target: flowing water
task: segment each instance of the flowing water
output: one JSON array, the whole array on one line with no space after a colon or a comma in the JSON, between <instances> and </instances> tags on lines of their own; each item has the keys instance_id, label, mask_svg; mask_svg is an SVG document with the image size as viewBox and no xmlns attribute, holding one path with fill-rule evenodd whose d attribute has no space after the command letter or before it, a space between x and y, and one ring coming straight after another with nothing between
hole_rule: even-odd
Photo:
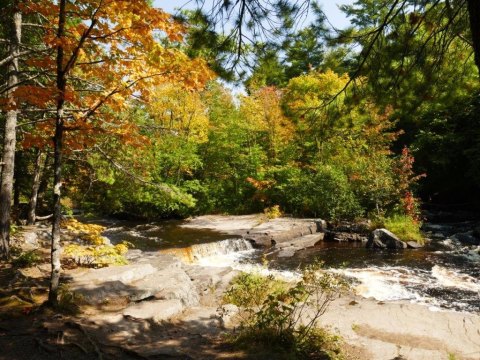
<instances>
[{"instance_id":1,"label":"flowing water","mask_svg":"<svg viewBox=\"0 0 480 360\"><path fill-rule=\"evenodd\" d=\"M300 251L290 258L279 258L273 253L253 249L250 243L240 238L214 231L184 228L181 221L165 221L149 224L127 223L111 224L104 235L114 243L125 240L132 242L136 248L145 251L157 250L177 256L187 262L210 266L228 266L247 271L255 271L266 274L272 273L288 278L298 278L302 266L317 260L324 262L326 268L330 271L344 275L351 279L356 292L365 297L372 297L380 301L393 301L404 300L427 305L433 310L451 309L459 311L480 312L480 247L464 245L451 236L455 231L455 227L450 225L432 225L433 233L428 234L433 240L423 249L398 251L366 249L361 242L324 242L315 247ZM264 263L268 258L268 266Z\"/></svg>"}]
</instances>

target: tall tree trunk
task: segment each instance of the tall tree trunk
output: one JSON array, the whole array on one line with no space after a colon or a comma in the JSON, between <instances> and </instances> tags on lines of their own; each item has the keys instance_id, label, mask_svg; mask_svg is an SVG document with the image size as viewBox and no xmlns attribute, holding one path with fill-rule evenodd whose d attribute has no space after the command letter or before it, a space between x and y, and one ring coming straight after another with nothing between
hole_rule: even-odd
<instances>
[{"instance_id":1,"label":"tall tree trunk","mask_svg":"<svg viewBox=\"0 0 480 360\"><path fill-rule=\"evenodd\" d=\"M38 149L37 152L33 177L33 180L29 202L27 218L27 225L34 225L36 217L36 209L38 196L38 192L40 187L41 179L46 162L46 157L42 150Z\"/></svg>"},{"instance_id":2,"label":"tall tree trunk","mask_svg":"<svg viewBox=\"0 0 480 360\"><path fill-rule=\"evenodd\" d=\"M21 165L22 161L22 157L23 155L21 151L16 151L15 156L14 176L13 191L13 208L11 213L15 214L13 217L15 220L19 215L20 197L21 188L20 184L20 180L22 173ZM12 218L12 214L10 217Z\"/></svg>"},{"instance_id":3,"label":"tall tree trunk","mask_svg":"<svg viewBox=\"0 0 480 360\"><path fill-rule=\"evenodd\" d=\"M467 0L471 31L475 60L476 65L480 74L480 2L477 0Z\"/></svg>"},{"instance_id":4,"label":"tall tree trunk","mask_svg":"<svg viewBox=\"0 0 480 360\"><path fill-rule=\"evenodd\" d=\"M10 219L15 157L17 114L17 106L14 95L18 82L18 62L19 47L21 40L21 33L22 15L17 6L18 5L15 1L11 20L9 42L10 40L9 53L13 58L8 64L7 85L10 89L7 94L8 109L6 115L3 150L3 162L2 175L0 187L0 256L7 258L9 257L10 237L9 239L10 227Z\"/></svg>"},{"instance_id":5,"label":"tall tree trunk","mask_svg":"<svg viewBox=\"0 0 480 360\"><path fill-rule=\"evenodd\" d=\"M48 302L52 307L58 305L58 290L61 268L61 254L60 233L61 211L62 162L63 141L64 125L64 112L66 81L64 67L64 51L62 41L65 34L66 11L65 13L66 0L61 0L59 4L59 21L57 35L59 42L57 49L57 93L56 116L56 123L54 139L54 183L52 233L51 252L51 275Z\"/></svg>"}]
</instances>

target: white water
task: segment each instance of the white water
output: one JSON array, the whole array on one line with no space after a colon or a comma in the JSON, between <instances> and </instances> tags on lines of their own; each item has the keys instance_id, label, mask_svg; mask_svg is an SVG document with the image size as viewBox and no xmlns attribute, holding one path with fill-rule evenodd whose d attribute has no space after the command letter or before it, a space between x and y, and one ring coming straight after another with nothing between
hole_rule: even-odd
<instances>
[{"instance_id":1,"label":"white water","mask_svg":"<svg viewBox=\"0 0 480 360\"><path fill-rule=\"evenodd\" d=\"M366 298L373 298L379 301L408 301L429 306L432 311L437 311L446 306L461 309L468 310L468 305L451 299L441 299L436 296L428 295L428 290L443 291L463 291L468 293L470 297L475 297L477 292L480 299L480 281L469 275L464 274L457 270L438 265L434 265L430 270L414 269L402 266L370 266L362 268L328 269L328 271L343 275L353 280L353 290L359 295ZM234 252L226 254L216 254L204 257L199 257L196 263L206 266L230 266L235 269L247 272L253 272L265 275L271 275L289 281L299 279L300 272L294 271L270 269L257 262L248 261L256 251L251 249L246 251Z\"/></svg>"}]
</instances>

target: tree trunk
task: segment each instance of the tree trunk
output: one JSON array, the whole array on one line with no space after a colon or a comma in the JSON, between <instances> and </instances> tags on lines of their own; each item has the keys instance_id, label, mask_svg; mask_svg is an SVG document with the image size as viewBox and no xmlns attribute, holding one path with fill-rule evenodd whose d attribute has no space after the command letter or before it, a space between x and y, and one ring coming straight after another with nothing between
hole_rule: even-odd
<instances>
[{"instance_id":1,"label":"tree trunk","mask_svg":"<svg viewBox=\"0 0 480 360\"><path fill-rule=\"evenodd\" d=\"M57 49L57 62L56 66L57 76L57 93L56 116L56 123L54 139L54 183L53 206L52 234L51 251L51 275L48 302L52 307L58 305L58 290L61 268L61 254L60 233L61 211L62 162L63 141L64 125L64 112L66 83L64 67L64 51L62 41L65 34L66 12L66 0L61 0L59 4L59 21L57 35L59 42Z\"/></svg>"},{"instance_id":2,"label":"tree trunk","mask_svg":"<svg viewBox=\"0 0 480 360\"><path fill-rule=\"evenodd\" d=\"M27 218L27 225L34 225L36 218L36 208L38 196L38 192L40 187L41 179L46 162L46 157L42 151L42 150L38 149L36 158L35 162L35 166L33 178L33 182L29 202Z\"/></svg>"},{"instance_id":3,"label":"tree trunk","mask_svg":"<svg viewBox=\"0 0 480 360\"><path fill-rule=\"evenodd\" d=\"M20 199L20 195L21 189L20 182L22 174L21 164L23 155L21 151L17 151L15 154L14 178L13 189L13 208L11 212L11 218L17 219L19 215ZM16 215L12 216L12 213Z\"/></svg>"},{"instance_id":4,"label":"tree trunk","mask_svg":"<svg viewBox=\"0 0 480 360\"><path fill-rule=\"evenodd\" d=\"M16 137L17 111L17 106L14 95L18 82L18 59L19 47L21 40L21 31L22 15L16 6L14 6L13 15L11 20L9 42L10 40L9 53L14 58L8 63L7 85L10 89L7 93L7 109L4 135L3 154L3 162L2 175L0 187L0 257L9 258L10 237L9 239L10 227L10 217L14 172Z\"/></svg>"},{"instance_id":5,"label":"tree trunk","mask_svg":"<svg viewBox=\"0 0 480 360\"><path fill-rule=\"evenodd\" d=\"M478 0L467 0L468 8L472 38L475 60L476 65L480 74L480 4Z\"/></svg>"}]
</instances>

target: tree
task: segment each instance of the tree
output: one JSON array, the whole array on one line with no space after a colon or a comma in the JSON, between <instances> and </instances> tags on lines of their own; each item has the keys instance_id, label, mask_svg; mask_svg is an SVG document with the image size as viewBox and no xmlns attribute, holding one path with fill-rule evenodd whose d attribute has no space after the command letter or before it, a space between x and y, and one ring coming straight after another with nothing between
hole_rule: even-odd
<instances>
[{"instance_id":1,"label":"tree","mask_svg":"<svg viewBox=\"0 0 480 360\"><path fill-rule=\"evenodd\" d=\"M4 109L6 112L6 117L3 142L3 150L2 173L0 189L0 256L9 257L9 248L10 218L12 195L14 172L16 140L16 134L18 103L15 93L18 86L19 62L22 22L22 14L18 6L18 1L14 1L8 9L7 29L8 35L8 55L0 61L7 64L6 89L6 105Z\"/></svg>"},{"instance_id":2,"label":"tree","mask_svg":"<svg viewBox=\"0 0 480 360\"><path fill-rule=\"evenodd\" d=\"M133 141L137 138L141 143L136 126L128 122L121 122L115 114L129 106L129 99L136 97L147 102L154 86L172 81L181 82L186 89L200 87L212 76L203 61L190 59L179 50L162 45L157 39L162 38L165 43L181 41L184 28L172 20L170 16L162 11L151 7L147 1L128 2L113 0L94 0L86 2L72 2L68 0L61 0L57 3L49 1L26 4L28 11L41 13L55 27L46 27L44 41L56 51L55 57L45 56L42 63L44 70L56 79L43 88L35 90L52 95L47 98L46 111L54 111L53 121L46 124L44 131L53 131L54 149L54 195L51 256L52 268L50 284L49 303L55 306L61 269L60 260L61 247L60 242L61 200L63 156L66 151L91 147L94 143L96 133L106 133Z\"/></svg>"}]
</instances>

